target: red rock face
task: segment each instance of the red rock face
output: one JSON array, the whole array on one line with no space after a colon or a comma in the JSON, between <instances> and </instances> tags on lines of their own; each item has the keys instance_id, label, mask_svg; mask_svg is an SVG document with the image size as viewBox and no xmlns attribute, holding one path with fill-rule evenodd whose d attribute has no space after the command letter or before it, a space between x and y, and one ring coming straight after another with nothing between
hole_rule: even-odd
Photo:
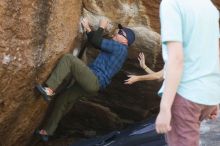
<instances>
[{"instance_id":1,"label":"red rock face","mask_svg":"<svg viewBox=\"0 0 220 146\"><path fill-rule=\"evenodd\" d=\"M64 133L70 133L74 135L74 131L79 131L82 135L86 136L87 131L95 131L96 134L102 134L113 130L120 129L136 121L140 121L148 117L157 111L160 99L157 94L159 88L161 83L156 81L141 82L130 86L124 85L124 81L127 77L128 74L145 74L145 72L140 69L137 57L139 52L142 51L146 54L146 63L154 70L160 70L163 65L160 55L161 51L160 47L160 35L155 30L160 28L151 28L157 22L151 23L151 20L158 20L158 16L153 14L156 10L155 6L159 6L159 4L154 1L151 3L143 3L146 1L123 0L109 1L87 0L83 0L83 16L88 17L94 29L96 29L100 19L104 17L110 20L110 27L106 30L111 34L116 29L117 23L121 23L122 25L130 27L135 31L136 39L135 44L129 48L129 56L122 70L114 77L110 86L105 90L99 93L99 95L95 97L91 97L77 102L69 114L64 117L57 130L57 134ZM95 56L96 56L96 52L93 48L89 48L87 53L89 60ZM57 142L52 142L51 145L54 145ZM151 8L153 8L151 13Z\"/></svg>"},{"instance_id":2,"label":"red rock face","mask_svg":"<svg viewBox=\"0 0 220 146\"><path fill-rule=\"evenodd\" d=\"M8 146L17 145L23 145L28 142L28 140L32 134L34 129L38 126L41 121L47 107L47 105L41 99L37 98L35 93L33 92L34 84L46 78L55 64L60 55L70 50L78 31L78 25L81 8L81 2L72 0L55 1L33 0L12 0L10 1L1 1L0 4L0 70L0 145Z\"/></svg>"},{"instance_id":3,"label":"red rock face","mask_svg":"<svg viewBox=\"0 0 220 146\"><path fill-rule=\"evenodd\" d=\"M150 27L155 31L159 33L160 33L160 27L159 12L159 8L161 0L142 0L142 2L146 9L146 14L149 18L150 22Z\"/></svg>"},{"instance_id":4,"label":"red rock face","mask_svg":"<svg viewBox=\"0 0 220 146\"><path fill-rule=\"evenodd\" d=\"M44 81L46 79L59 58L63 53L68 52L77 45L76 40L79 29L79 18L81 14L81 2L72 0L56 1L39 1L33 0L17 1L14 0L6 2L0 2L0 39L1 37L0 46L0 108L0 145L12 146L13 145L25 145L28 141L36 127L40 124L47 109L47 104L35 93L33 89L36 83ZM141 96L137 94L134 94L136 87L132 87L130 98L126 98L126 103L122 100L114 100L105 103L104 97L113 99L124 98L129 94L119 94L130 89L122 84L125 77L125 72L130 71L129 68L137 65L136 57L139 51L139 48L143 48L144 52L149 56L147 59L150 66L155 66L157 62L156 58L160 52L159 35L151 29L149 16L150 10L146 11L145 3L133 1L84 1L83 16L91 16L91 12L96 15L93 24L97 23L99 17L103 14L115 24L120 23L133 27L137 35L137 40L129 56L130 60L125 64L125 71L123 71L113 80L113 84L102 94L98 97L94 97L92 101L76 104L84 106L84 109L91 109L98 106L98 111L106 113L109 120L103 119L108 124L103 125L103 129L109 129L116 128L122 124L120 119L124 116L131 120L133 116L129 116L124 113L116 112L122 109L125 111L132 111L138 115L134 119L139 120L146 116L147 111L150 106L143 109L141 108L147 104L139 105L140 101L135 106L130 109L129 106L133 101L134 96ZM78 106L79 110L75 109L74 115L84 115L81 111L82 106ZM114 26L108 30L111 32L116 28ZM140 112L134 107L139 106ZM94 54L93 51L87 54ZM123 107L119 105L123 102ZM102 119L101 115L97 119ZM138 7L142 8L139 11ZM136 63L133 63L134 59Z\"/></svg>"},{"instance_id":5,"label":"red rock face","mask_svg":"<svg viewBox=\"0 0 220 146\"><path fill-rule=\"evenodd\" d=\"M219 9L220 7L220 1L218 0L213 0L213 2Z\"/></svg>"},{"instance_id":6,"label":"red rock face","mask_svg":"<svg viewBox=\"0 0 220 146\"><path fill-rule=\"evenodd\" d=\"M145 53L147 65L156 71L161 69L163 65L161 55L159 13L159 8L160 0L108 0L104 1L98 0L64 0L60 1L44 0L10 0L10 1L0 1L0 146L21 146L25 145L29 142L33 132L41 123L47 110L48 106L33 90L36 83L44 81L48 76L62 54L69 52L76 46L80 44L80 34L79 24L80 16L88 17L94 29L97 28L98 21L103 17L108 18L111 24L106 32L111 33L115 30L118 22L135 30L136 38L135 44L129 49L129 56L122 70L113 78L112 83L105 91L101 92L98 96L80 101L78 101L69 114L63 118L58 128L57 133L66 133L79 130L85 133L88 129L94 131L98 134L121 128L135 121L139 121L154 113L159 105L160 98L156 95L161 83L156 81L141 82L130 86L123 85L123 81L127 78L127 74L145 74L140 68L136 57L141 50ZM94 58L96 52L90 48L87 54L89 59ZM220 8L219 0L213 2ZM52 142L53 146L62 144Z\"/></svg>"},{"instance_id":7,"label":"red rock face","mask_svg":"<svg viewBox=\"0 0 220 146\"><path fill-rule=\"evenodd\" d=\"M124 0L108 1L88 0L84 0L83 3L84 6L83 11L83 16L88 17L90 21L92 26L96 29L100 19L104 17L110 20L110 24L107 30L111 34L117 27L118 22L123 25L131 28L135 31L136 37L135 43L130 48L129 55L129 59L136 59L138 52L143 51L146 56L147 62L153 66L157 65L157 57L161 52L160 40L160 36L155 30L159 31L159 14L158 10L160 2L158 1L146 1Z\"/></svg>"}]
</instances>

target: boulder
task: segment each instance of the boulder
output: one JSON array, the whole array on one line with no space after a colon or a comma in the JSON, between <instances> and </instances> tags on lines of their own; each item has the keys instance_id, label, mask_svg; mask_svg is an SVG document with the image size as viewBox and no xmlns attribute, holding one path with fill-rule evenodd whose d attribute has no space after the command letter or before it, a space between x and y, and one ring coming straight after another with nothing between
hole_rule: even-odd
<instances>
[{"instance_id":1,"label":"boulder","mask_svg":"<svg viewBox=\"0 0 220 146\"><path fill-rule=\"evenodd\" d=\"M41 83L47 79L59 59L64 53L71 52L82 45L82 30L79 24L82 17L88 17L91 23L92 29L97 29L99 20L104 17L109 20L110 24L105 33L109 37L114 33L119 23L134 29L136 36L136 41L129 49L129 56L122 69L113 79L111 85L105 90L100 92L98 96L80 99L66 116L61 121L55 135L61 136L65 135L75 137L90 137L96 135L100 135L116 129L122 129L132 123L145 119L151 115L157 113L159 105L160 99L156 94L162 82L154 81L149 81L136 83L132 85L124 85L123 82L127 77L128 74L146 74L139 66L137 58L140 51L145 53L147 66L158 72L163 66L161 55L159 12L159 5L162 0L110 0L106 1L98 0L64 0L60 1L56 0L9 0L7 1L0 1L0 103L0 146L22 146L26 145L35 146L45 145L38 142L31 141L31 137L35 129L40 126L43 120L47 120L46 113L48 110L48 104L34 91L34 87L37 83ZM97 55L97 51L93 48L88 47L86 55L88 62ZM60 141L56 140L46 145L58 146L73 142L72 138L70 141L65 138ZM220 4L218 0L214 0L215 5L220 8Z\"/></svg>"},{"instance_id":2,"label":"boulder","mask_svg":"<svg viewBox=\"0 0 220 146\"><path fill-rule=\"evenodd\" d=\"M115 32L119 23L126 27L130 27L135 31L136 37L136 41L129 49L129 56L122 69L113 79L109 87L103 91L99 93L99 95L95 97L84 98L78 101L73 108L61 121L56 133L58 136L65 135L74 136L80 133L83 136L87 137L87 131L95 131L95 135L100 135L113 130L122 129L130 124L147 118L153 114L158 110L160 99L157 94L157 92L162 82L155 81L151 81L136 83L132 85L124 85L124 81L127 77L128 74L147 74L139 67L139 63L137 57L140 52L144 52L146 58L146 62L149 67L156 71L160 70L163 66L163 62L161 58L161 53L160 34L156 32L159 30L159 13L153 13L158 11L160 1L154 1L149 2L143 1L131 1L120 0L110 1L88 0L83 0L83 12L82 17L86 17L88 18L93 29L97 29L100 19L104 18L109 20L110 24L105 32L107 37L111 37ZM90 61L97 55L98 51L93 48L89 47L87 49L87 60Z\"/></svg>"},{"instance_id":3,"label":"boulder","mask_svg":"<svg viewBox=\"0 0 220 146\"><path fill-rule=\"evenodd\" d=\"M0 146L22 146L28 143L33 132L42 120L48 105L34 92L34 86L39 82L45 80L61 55L66 52L69 52L72 48L79 29L79 20L81 13L81 1L77 0L64 0L60 1L48 0L11 0L7 1L0 1L0 81Z\"/></svg>"}]
</instances>

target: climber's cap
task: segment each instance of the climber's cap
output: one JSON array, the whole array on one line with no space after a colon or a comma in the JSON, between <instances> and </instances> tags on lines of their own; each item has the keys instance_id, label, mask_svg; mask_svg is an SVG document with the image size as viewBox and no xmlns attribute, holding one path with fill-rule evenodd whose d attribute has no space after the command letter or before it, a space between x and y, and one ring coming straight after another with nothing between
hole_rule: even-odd
<instances>
[{"instance_id":1,"label":"climber's cap","mask_svg":"<svg viewBox=\"0 0 220 146\"><path fill-rule=\"evenodd\" d=\"M128 46L130 46L135 40L135 33L133 32L134 31L129 28L124 27L120 24L118 24L118 28L119 28L118 34L119 34L125 37L128 41Z\"/></svg>"}]
</instances>

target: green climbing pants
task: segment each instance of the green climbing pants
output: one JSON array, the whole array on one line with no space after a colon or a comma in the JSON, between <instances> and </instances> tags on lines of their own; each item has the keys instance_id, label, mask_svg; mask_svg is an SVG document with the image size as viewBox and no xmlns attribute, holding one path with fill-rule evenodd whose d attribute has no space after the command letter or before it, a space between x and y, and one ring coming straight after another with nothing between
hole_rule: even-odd
<instances>
[{"instance_id":1,"label":"green climbing pants","mask_svg":"<svg viewBox=\"0 0 220 146\"><path fill-rule=\"evenodd\" d=\"M52 73L50 77L46 82L46 83L50 88L54 89L58 88L65 78L70 75L74 78L76 82L71 86L67 88L60 94L55 98L55 103L54 108L48 120L44 126L44 129L47 131L48 135L53 135L53 134L57 127L60 120L72 107L78 98L86 96L94 95L98 92L99 88L99 84L98 80L96 76L90 69L86 64L76 57L71 54L68 54L63 56Z\"/></svg>"}]
</instances>

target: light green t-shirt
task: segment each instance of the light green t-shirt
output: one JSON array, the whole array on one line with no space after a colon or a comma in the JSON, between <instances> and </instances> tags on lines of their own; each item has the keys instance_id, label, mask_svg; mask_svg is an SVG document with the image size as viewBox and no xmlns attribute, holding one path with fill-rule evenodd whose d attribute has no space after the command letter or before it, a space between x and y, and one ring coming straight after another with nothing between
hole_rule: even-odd
<instances>
[{"instance_id":1,"label":"light green t-shirt","mask_svg":"<svg viewBox=\"0 0 220 146\"><path fill-rule=\"evenodd\" d=\"M220 103L220 70L219 47L219 12L210 0L162 0L160 7L161 30L162 44L162 53L165 64L164 68L165 70L164 78L166 78L166 64L168 57L168 52L166 44L167 41L178 41L183 43L184 55L184 69L180 84L179 85L177 93L178 93L185 98L196 103L208 105L215 105ZM159 95L163 93L164 83L159 91Z\"/></svg>"}]
</instances>

